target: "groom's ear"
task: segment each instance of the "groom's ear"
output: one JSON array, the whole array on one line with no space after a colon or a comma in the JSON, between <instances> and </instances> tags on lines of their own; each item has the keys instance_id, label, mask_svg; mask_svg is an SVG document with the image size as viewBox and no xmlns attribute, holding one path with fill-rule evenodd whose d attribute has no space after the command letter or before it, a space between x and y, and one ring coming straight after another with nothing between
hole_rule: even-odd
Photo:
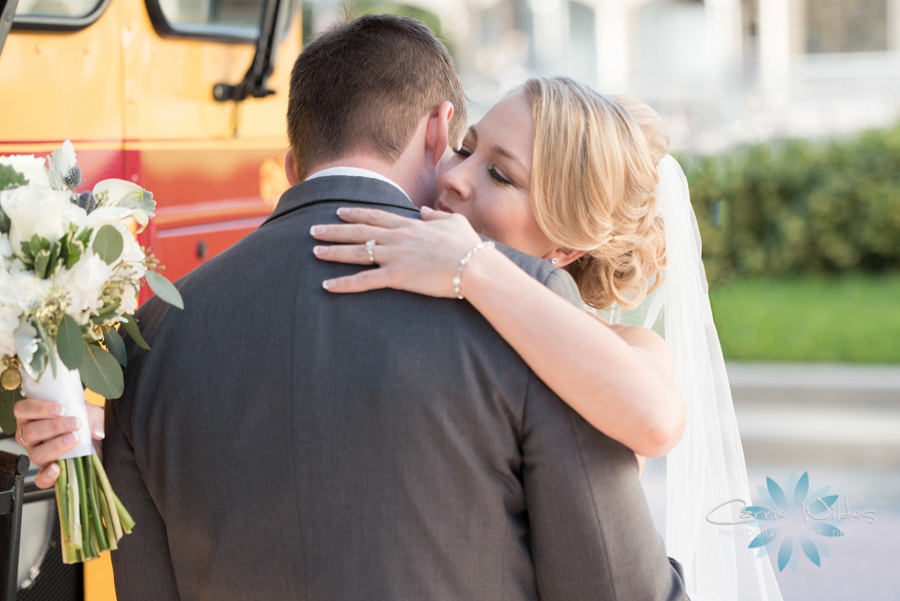
<instances>
[{"instance_id":1,"label":"groom's ear","mask_svg":"<svg viewBox=\"0 0 900 601\"><path fill-rule=\"evenodd\" d=\"M429 114L426 127L425 148L429 162L436 168L446 151L449 143L449 124L454 112L453 103L446 101Z\"/></svg>"},{"instance_id":2,"label":"groom's ear","mask_svg":"<svg viewBox=\"0 0 900 601\"><path fill-rule=\"evenodd\" d=\"M298 184L299 182L296 170L296 166L292 151L291 149L288 149L285 156L284 163L285 174L288 181L291 186Z\"/></svg>"}]
</instances>

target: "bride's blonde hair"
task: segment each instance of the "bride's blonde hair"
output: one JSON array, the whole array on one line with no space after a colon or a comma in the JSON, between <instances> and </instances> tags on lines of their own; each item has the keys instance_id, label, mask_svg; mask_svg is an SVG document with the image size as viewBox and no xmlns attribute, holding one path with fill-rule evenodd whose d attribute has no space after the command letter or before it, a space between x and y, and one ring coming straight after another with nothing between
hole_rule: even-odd
<instances>
[{"instance_id":1,"label":"bride's blonde hair","mask_svg":"<svg viewBox=\"0 0 900 601\"><path fill-rule=\"evenodd\" d=\"M524 92L532 105L535 132L531 182L531 207L540 228L552 242L569 249L586 251L585 255L566 267L575 280L585 303L600 310L614 303L626 308L633 307L661 283L661 273L665 265L665 236L655 191L658 182L657 163L668 152L668 134L656 111L635 99L603 96L586 86L564 77L533 78L524 84Z\"/></svg>"}]
</instances>

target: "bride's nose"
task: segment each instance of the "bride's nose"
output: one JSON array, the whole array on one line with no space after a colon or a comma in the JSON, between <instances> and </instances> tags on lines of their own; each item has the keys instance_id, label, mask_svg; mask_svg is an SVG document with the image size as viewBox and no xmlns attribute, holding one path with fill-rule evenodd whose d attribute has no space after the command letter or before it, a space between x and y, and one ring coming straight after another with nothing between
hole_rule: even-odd
<instances>
[{"instance_id":1,"label":"bride's nose","mask_svg":"<svg viewBox=\"0 0 900 601\"><path fill-rule=\"evenodd\" d=\"M453 194L461 200L467 200L470 198L472 189L472 174L466 161L462 161L447 166L442 172L439 177L439 189Z\"/></svg>"}]
</instances>

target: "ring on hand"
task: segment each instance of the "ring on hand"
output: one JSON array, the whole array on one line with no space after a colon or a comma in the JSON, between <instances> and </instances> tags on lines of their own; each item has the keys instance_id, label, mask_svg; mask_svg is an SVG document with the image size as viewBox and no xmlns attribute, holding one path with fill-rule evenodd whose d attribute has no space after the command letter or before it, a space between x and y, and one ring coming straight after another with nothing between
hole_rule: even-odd
<instances>
[{"instance_id":1,"label":"ring on hand","mask_svg":"<svg viewBox=\"0 0 900 601\"><path fill-rule=\"evenodd\" d=\"M376 244L376 239L371 239L365 242L365 246L366 252L367 250L369 261L370 259L371 264L375 265L376 263L374 255L374 251Z\"/></svg>"},{"instance_id":2,"label":"ring on hand","mask_svg":"<svg viewBox=\"0 0 900 601\"><path fill-rule=\"evenodd\" d=\"M31 445L30 444L26 442L22 436L22 430L20 427L18 430L17 428L16 438L19 443L22 447L28 447Z\"/></svg>"}]
</instances>

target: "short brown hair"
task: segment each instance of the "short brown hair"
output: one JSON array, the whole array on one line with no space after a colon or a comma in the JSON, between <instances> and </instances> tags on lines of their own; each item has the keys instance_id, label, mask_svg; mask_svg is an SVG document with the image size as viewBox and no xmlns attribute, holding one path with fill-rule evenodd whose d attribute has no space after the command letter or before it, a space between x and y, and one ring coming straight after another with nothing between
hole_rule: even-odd
<instances>
[{"instance_id":1,"label":"short brown hair","mask_svg":"<svg viewBox=\"0 0 900 601\"><path fill-rule=\"evenodd\" d=\"M467 123L465 97L446 48L421 21L406 17L368 14L352 21L340 24L322 34L301 52L292 70L287 117L287 127L298 178L303 180L314 165L339 158L352 151L363 150L372 152L391 163L397 160L409 142L420 119L445 101L453 103L454 113L450 122L450 140L453 145L460 139Z\"/></svg>"}]
</instances>

